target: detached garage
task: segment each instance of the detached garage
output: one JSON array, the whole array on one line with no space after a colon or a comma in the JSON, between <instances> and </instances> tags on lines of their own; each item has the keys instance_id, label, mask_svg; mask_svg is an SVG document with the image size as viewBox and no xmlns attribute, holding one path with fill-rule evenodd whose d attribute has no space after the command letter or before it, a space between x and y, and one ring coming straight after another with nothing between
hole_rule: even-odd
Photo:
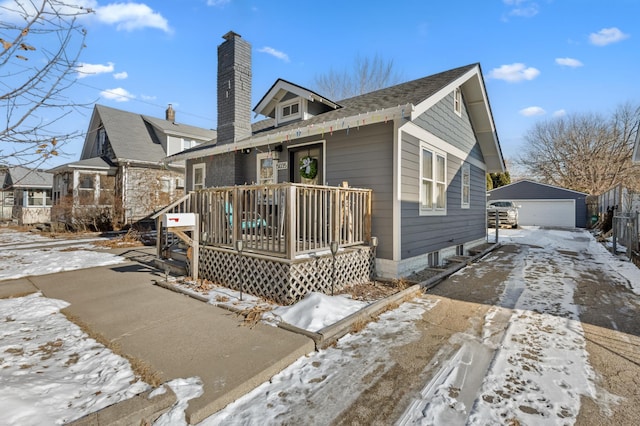
<instances>
[{"instance_id":1,"label":"detached garage","mask_svg":"<svg viewBox=\"0 0 640 426\"><path fill-rule=\"evenodd\" d=\"M519 224L525 226L565 227L564 228L586 227L587 221L587 213L586 200L587 194L558 187L527 180L523 180L489 191L487 201L500 200L511 200L521 207L519 211Z\"/></svg>"}]
</instances>

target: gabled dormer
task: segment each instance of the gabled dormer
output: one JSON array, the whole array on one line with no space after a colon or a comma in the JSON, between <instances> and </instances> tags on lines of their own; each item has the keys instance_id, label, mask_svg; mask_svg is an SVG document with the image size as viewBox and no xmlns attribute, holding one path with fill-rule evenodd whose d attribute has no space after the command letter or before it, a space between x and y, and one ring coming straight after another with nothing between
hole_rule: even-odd
<instances>
[{"instance_id":1,"label":"gabled dormer","mask_svg":"<svg viewBox=\"0 0 640 426\"><path fill-rule=\"evenodd\" d=\"M274 119L276 127L296 121L305 120L323 113L342 107L338 104L312 91L282 79L278 79L253 110L258 115L263 115Z\"/></svg>"}]
</instances>

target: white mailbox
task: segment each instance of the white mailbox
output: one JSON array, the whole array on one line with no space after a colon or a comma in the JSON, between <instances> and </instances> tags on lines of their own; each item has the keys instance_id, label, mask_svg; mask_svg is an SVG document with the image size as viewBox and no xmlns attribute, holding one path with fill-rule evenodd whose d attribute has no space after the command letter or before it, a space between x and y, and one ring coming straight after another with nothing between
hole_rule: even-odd
<instances>
[{"instance_id":1,"label":"white mailbox","mask_svg":"<svg viewBox=\"0 0 640 426\"><path fill-rule=\"evenodd\" d=\"M169 214L164 214L162 219L162 223L163 227L167 228L178 227L196 227L196 215L193 213L171 213Z\"/></svg>"}]
</instances>

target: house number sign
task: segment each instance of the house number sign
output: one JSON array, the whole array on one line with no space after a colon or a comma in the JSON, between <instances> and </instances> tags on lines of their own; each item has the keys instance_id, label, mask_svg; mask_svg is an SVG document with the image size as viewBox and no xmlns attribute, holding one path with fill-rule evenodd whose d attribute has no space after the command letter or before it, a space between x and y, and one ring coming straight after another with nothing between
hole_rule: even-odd
<instances>
[{"instance_id":1,"label":"house number sign","mask_svg":"<svg viewBox=\"0 0 640 426\"><path fill-rule=\"evenodd\" d=\"M279 170L287 170L288 168L288 162L277 162L276 165L276 169Z\"/></svg>"}]
</instances>

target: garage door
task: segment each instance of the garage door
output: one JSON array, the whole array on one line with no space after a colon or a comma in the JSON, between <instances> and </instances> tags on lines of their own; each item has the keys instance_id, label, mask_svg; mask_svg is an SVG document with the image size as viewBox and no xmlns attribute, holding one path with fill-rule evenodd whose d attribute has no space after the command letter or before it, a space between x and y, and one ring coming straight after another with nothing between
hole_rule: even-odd
<instances>
[{"instance_id":1,"label":"garage door","mask_svg":"<svg viewBox=\"0 0 640 426\"><path fill-rule=\"evenodd\" d=\"M514 200L518 206L522 206L519 210L519 224L526 226L535 226L566 227L574 228L576 226L575 219L576 215L575 210L575 200Z\"/></svg>"}]
</instances>

